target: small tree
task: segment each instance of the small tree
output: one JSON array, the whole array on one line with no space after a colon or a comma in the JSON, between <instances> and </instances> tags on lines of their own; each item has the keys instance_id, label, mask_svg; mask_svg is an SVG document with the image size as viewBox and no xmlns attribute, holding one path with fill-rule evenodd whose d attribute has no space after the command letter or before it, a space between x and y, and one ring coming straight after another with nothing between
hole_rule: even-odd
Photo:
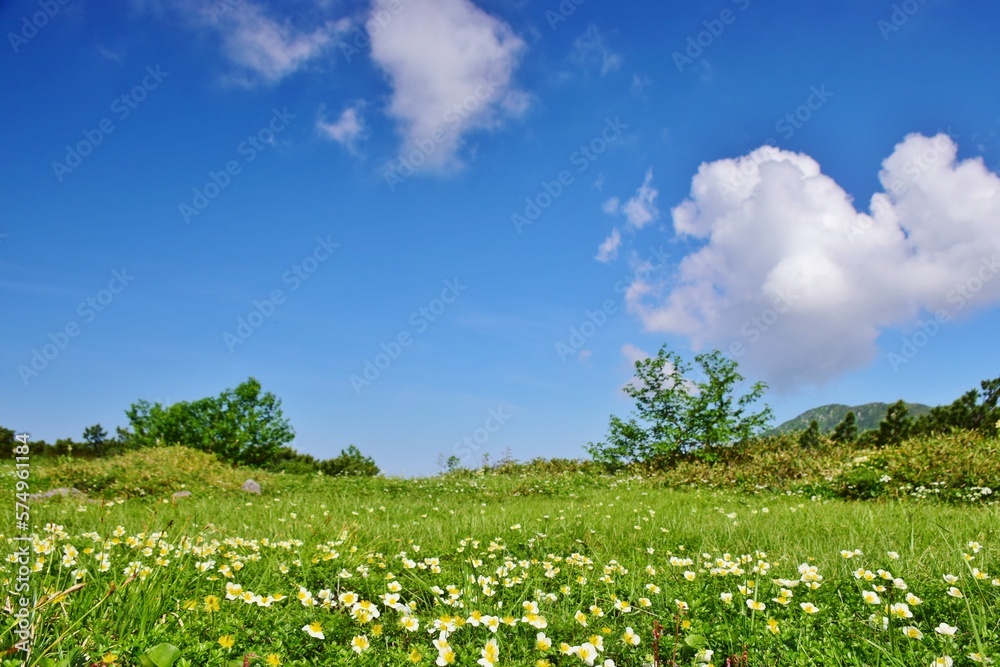
<instances>
[{"instance_id":1,"label":"small tree","mask_svg":"<svg viewBox=\"0 0 1000 667\"><path fill-rule=\"evenodd\" d=\"M801 447L809 449L817 449L821 444L821 437L819 424L817 420L812 420L806 429L800 433L798 440Z\"/></svg>"},{"instance_id":2,"label":"small tree","mask_svg":"<svg viewBox=\"0 0 1000 667\"><path fill-rule=\"evenodd\" d=\"M83 433L83 440L88 449L97 456L103 456L105 453L105 445L108 433L98 423L85 429Z\"/></svg>"},{"instance_id":3,"label":"small tree","mask_svg":"<svg viewBox=\"0 0 1000 667\"><path fill-rule=\"evenodd\" d=\"M668 352L664 345L655 356L635 362L636 379L625 387L625 392L636 401L635 416L625 420L612 415L606 442L590 443L585 448L595 460L613 466L637 462L648 462L658 458L669 458L689 451L705 457L710 448L749 438L764 428L772 416L768 406L756 413L749 413L750 408L763 394L766 384L756 382L745 395L736 398L733 388L745 378L737 372L737 363L716 351L694 357L705 379L698 383L686 377L692 368L675 353Z\"/></svg>"},{"instance_id":4,"label":"small tree","mask_svg":"<svg viewBox=\"0 0 1000 667\"><path fill-rule=\"evenodd\" d=\"M880 422L876 440L876 447L882 447L896 445L902 442L910 433L912 426L912 421L908 414L908 409L905 402L901 400L889 406L885 418Z\"/></svg>"},{"instance_id":5,"label":"small tree","mask_svg":"<svg viewBox=\"0 0 1000 667\"><path fill-rule=\"evenodd\" d=\"M838 443L847 444L852 443L857 439L858 431L856 415L853 411L848 411L840 423L835 428L831 436L831 440Z\"/></svg>"}]
</instances>

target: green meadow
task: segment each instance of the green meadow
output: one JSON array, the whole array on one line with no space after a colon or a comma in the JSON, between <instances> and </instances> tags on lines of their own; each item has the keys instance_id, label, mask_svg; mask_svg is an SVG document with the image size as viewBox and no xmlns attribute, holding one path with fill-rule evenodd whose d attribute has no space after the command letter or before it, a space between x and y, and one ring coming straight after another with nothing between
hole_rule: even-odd
<instances>
[{"instance_id":1,"label":"green meadow","mask_svg":"<svg viewBox=\"0 0 1000 667\"><path fill-rule=\"evenodd\" d=\"M733 474L725 462L665 475L632 470L611 476L588 464L513 464L418 479L350 478L268 473L225 465L211 455L179 447L147 449L101 460L40 463L32 471L32 491L69 485L86 492L31 503L31 542L6 537L2 573L6 595L0 666L20 665L17 579L19 560L29 567L31 650L26 665L154 665L461 665L465 666L820 665L890 666L987 664L1000 656L1000 508L989 494L951 488L974 483L960 474L963 465L985 470L998 441L955 438L934 444L938 461L912 462L917 475L938 464L951 474L936 493L882 493L864 501L843 497L858 469L859 452L775 453L742 464L751 477ZM2 486L14 509L13 466L5 468ZM261 483L260 496L240 490L248 476Z\"/></svg>"}]
</instances>

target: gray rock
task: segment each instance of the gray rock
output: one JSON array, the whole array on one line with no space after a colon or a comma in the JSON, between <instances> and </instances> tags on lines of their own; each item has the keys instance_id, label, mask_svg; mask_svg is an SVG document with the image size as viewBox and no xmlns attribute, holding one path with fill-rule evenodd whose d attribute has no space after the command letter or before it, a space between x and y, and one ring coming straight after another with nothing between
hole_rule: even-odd
<instances>
[{"instance_id":1,"label":"gray rock","mask_svg":"<svg viewBox=\"0 0 1000 667\"><path fill-rule=\"evenodd\" d=\"M192 495L192 492L188 490L182 490L172 494L172 498L175 499L188 497Z\"/></svg>"},{"instance_id":2,"label":"gray rock","mask_svg":"<svg viewBox=\"0 0 1000 667\"><path fill-rule=\"evenodd\" d=\"M261 494L261 488L259 483L252 479L248 479L243 483L242 488L243 490L249 493L259 495Z\"/></svg>"},{"instance_id":3,"label":"gray rock","mask_svg":"<svg viewBox=\"0 0 1000 667\"><path fill-rule=\"evenodd\" d=\"M29 494L28 499L32 501L50 498L57 495L61 496L72 495L83 495L82 492L74 488L60 487L59 488L53 489L40 493Z\"/></svg>"}]
</instances>

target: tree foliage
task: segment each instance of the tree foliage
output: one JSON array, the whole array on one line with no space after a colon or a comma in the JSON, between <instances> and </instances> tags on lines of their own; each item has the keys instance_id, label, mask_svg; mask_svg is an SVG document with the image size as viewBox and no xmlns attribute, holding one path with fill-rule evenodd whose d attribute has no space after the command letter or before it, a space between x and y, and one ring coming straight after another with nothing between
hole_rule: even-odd
<instances>
[{"instance_id":1,"label":"tree foliage","mask_svg":"<svg viewBox=\"0 0 1000 667\"><path fill-rule=\"evenodd\" d=\"M899 444L910 435L913 424L908 414L908 410L905 401L900 400L889 406L885 417L880 424L875 440L875 445L879 448Z\"/></svg>"},{"instance_id":2,"label":"tree foliage","mask_svg":"<svg viewBox=\"0 0 1000 667\"><path fill-rule=\"evenodd\" d=\"M107 436L107 432L102 428L100 424L96 424L85 429L82 436L86 447L98 456L103 456L106 450Z\"/></svg>"},{"instance_id":3,"label":"tree foliage","mask_svg":"<svg viewBox=\"0 0 1000 667\"><path fill-rule=\"evenodd\" d=\"M352 443L336 457L322 461L319 465L320 469L324 474L332 476L376 476L381 472L371 457L364 456L358 448Z\"/></svg>"},{"instance_id":4,"label":"tree foliage","mask_svg":"<svg viewBox=\"0 0 1000 667\"><path fill-rule=\"evenodd\" d=\"M858 436L858 428L856 416L853 411L848 411L842 420L835 428L831 436L831 440L838 443L846 444L854 442Z\"/></svg>"},{"instance_id":5,"label":"tree foliage","mask_svg":"<svg viewBox=\"0 0 1000 667\"><path fill-rule=\"evenodd\" d=\"M811 449L815 449L819 447L821 443L821 436L819 424L818 420L812 420L807 428L799 434L798 443L804 448Z\"/></svg>"},{"instance_id":6,"label":"tree foliage","mask_svg":"<svg viewBox=\"0 0 1000 667\"><path fill-rule=\"evenodd\" d=\"M1000 418L1000 377L989 380L983 380L980 384L980 388L970 390L949 405L932 408L929 414L924 415L917 419L914 425L914 432L921 433L947 434L957 430L979 431L989 435L997 434L997 423Z\"/></svg>"},{"instance_id":7,"label":"tree foliage","mask_svg":"<svg viewBox=\"0 0 1000 667\"><path fill-rule=\"evenodd\" d=\"M252 377L234 389L227 389L215 398L205 398L190 402L180 402L166 407L161 404L141 400L131 406L126 412L131 428L128 438L133 446L172 445L177 444L214 453L224 460L240 464L260 466L269 461L281 447L294 439L294 431L281 411L280 402L271 392L263 392L259 382Z\"/></svg>"},{"instance_id":8,"label":"tree foliage","mask_svg":"<svg viewBox=\"0 0 1000 667\"><path fill-rule=\"evenodd\" d=\"M667 459L688 452L704 457L710 457L712 448L749 438L765 428L772 414L768 406L755 413L750 410L765 392L766 385L761 382L754 383L746 394L737 397L735 390L745 379L737 370L737 362L725 357L718 351L696 355L695 362L704 378L700 381L690 379L692 366L663 346L655 356L635 362L635 379L623 390L637 402L634 414L626 420L612 415L606 442L590 443L585 448L595 460L612 465Z\"/></svg>"},{"instance_id":9,"label":"tree foliage","mask_svg":"<svg viewBox=\"0 0 1000 667\"><path fill-rule=\"evenodd\" d=\"M355 445L349 445L346 450L342 450L338 456L330 459L320 460L309 454L298 452L290 447L284 446L280 448L267 463L266 468L274 472L284 472L298 474L307 474L319 472L331 476L378 476L381 472L371 457L365 457Z\"/></svg>"}]
</instances>

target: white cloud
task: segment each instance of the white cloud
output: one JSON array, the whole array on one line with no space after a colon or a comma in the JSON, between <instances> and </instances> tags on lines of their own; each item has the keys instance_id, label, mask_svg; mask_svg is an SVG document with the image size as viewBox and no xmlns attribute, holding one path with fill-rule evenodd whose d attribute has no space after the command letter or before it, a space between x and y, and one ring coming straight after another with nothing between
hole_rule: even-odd
<instances>
[{"instance_id":1,"label":"white cloud","mask_svg":"<svg viewBox=\"0 0 1000 667\"><path fill-rule=\"evenodd\" d=\"M638 315L648 330L688 336L696 348L711 346L732 354L734 342L743 346L738 360L779 388L822 382L875 360L879 334L891 327L914 327L920 318L941 310L954 317L1000 302L1000 179L978 159L956 162L956 145L944 134L932 138L911 134L884 161L879 175L884 191L873 195L868 212L856 210L851 197L808 156L765 146L743 157L702 164L692 182L690 197L671 211L676 235L702 244L681 260L673 275L632 282L626 296L630 311ZM961 287L976 288L968 298L961 295Z\"/></svg>"},{"instance_id":2,"label":"white cloud","mask_svg":"<svg viewBox=\"0 0 1000 667\"><path fill-rule=\"evenodd\" d=\"M618 253L618 250L621 245L622 241L620 233L618 229L614 228L611 234L603 241L599 247L598 252L595 258L602 263L606 263L616 258Z\"/></svg>"},{"instance_id":3,"label":"white cloud","mask_svg":"<svg viewBox=\"0 0 1000 667\"><path fill-rule=\"evenodd\" d=\"M606 38L595 25L590 25L587 30L574 41L573 48L570 59L574 63L585 66L592 65L599 66L601 75L605 75L620 69L622 62L621 56L613 52L607 44Z\"/></svg>"},{"instance_id":4,"label":"white cloud","mask_svg":"<svg viewBox=\"0 0 1000 667\"><path fill-rule=\"evenodd\" d=\"M634 366L635 362L649 358L651 355L640 348L629 343L627 343L622 346L621 352L622 354L628 362L630 367Z\"/></svg>"},{"instance_id":5,"label":"white cloud","mask_svg":"<svg viewBox=\"0 0 1000 667\"><path fill-rule=\"evenodd\" d=\"M297 28L289 21L278 21L268 16L261 6L252 2L226 3L201 4L198 14L202 23L215 29L221 37L223 54L250 74L236 79L247 86L262 83L273 84L301 68L321 54L331 43L333 36L349 27L349 20L330 21L309 30Z\"/></svg>"},{"instance_id":6,"label":"white cloud","mask_svg":"<svg viewBox=\"0 0 1000 667\"><path fill-rule=\"evenodd\" d=\"M330 123L321 118L316 123L317 130L327 138L341 144L353 152L356 140L361 137L365 129L360 110L362 105L359 103L344 110L337 121Z\"/></svg>"},{"instance_id":7,"label":"white cloud","mask_svg":"<svg viewBox=\"0 0 1000 667\"><path fill-rule=\"evenodd\" d=\"M659 191L651 186L652 178L652 168L646 172L644 182L637 191L635 196L629 199L624 205L622 209L630 226L640 229L648 223L658 218L659 211L656 205L656 199Z\"/></svg>"},{"instance_id":8,"label":"white cloud","mask_svg":"<svg viewBox=\"0 0 1000 667\"><path fill-rule=\"evenodd\" d=\"M468 0L411 0L397 17L372 37L371 58L386 72L393 90L387 113L399 122L403 140L401 157L418 150L423 156L420 167L441 171L462 166L458 156L464 136L472 130L497 128L505 118L521 114L527 107L528 95L512 87L512 76L526 45L506 23L484 12ZM371 13L387 10L394 0L374 0Z\"/></svg>"},{"instance_id":9,"label":"white cloud","mask_svg":"<svg viewBox=\"0 0 1000 667\"><path fill-rule=\"evenodd\" d=\"M651 186L652 178L652 169L646 172L644 181L634 196L622 204L618 197L611 197L602 204L602 211L609 215L617 215L622 214L626 217L627 227L639 229L659 217L659 211L656 205L658 191ZM605 263L615 259L622 244L622 236L617 226L608 237L600 245L595 259Z\"/></svg>"},{"instance_id":10,"label":"white cloud","mask_svg":"<svg viewBox=\"0 0 1000 667\"><path fill-rule=\"evenodd\" d=\"M651 357L649 353L634 345L627 343L621 347L621 352L628 364L629 369L632 376L628 381L624 383L620 389L624 392L629 388L637 388L642 386L638 378L634 376L636 362L645 360ZM668 376L674 372L674 365L667 360L662 367L662 376ZM696 389L696 385L690 380L682 380L683 385L687 387L689 391ZM672 381L667 381L664 386L668 388L673 386Z\"/></svg>"}]
</instances>

